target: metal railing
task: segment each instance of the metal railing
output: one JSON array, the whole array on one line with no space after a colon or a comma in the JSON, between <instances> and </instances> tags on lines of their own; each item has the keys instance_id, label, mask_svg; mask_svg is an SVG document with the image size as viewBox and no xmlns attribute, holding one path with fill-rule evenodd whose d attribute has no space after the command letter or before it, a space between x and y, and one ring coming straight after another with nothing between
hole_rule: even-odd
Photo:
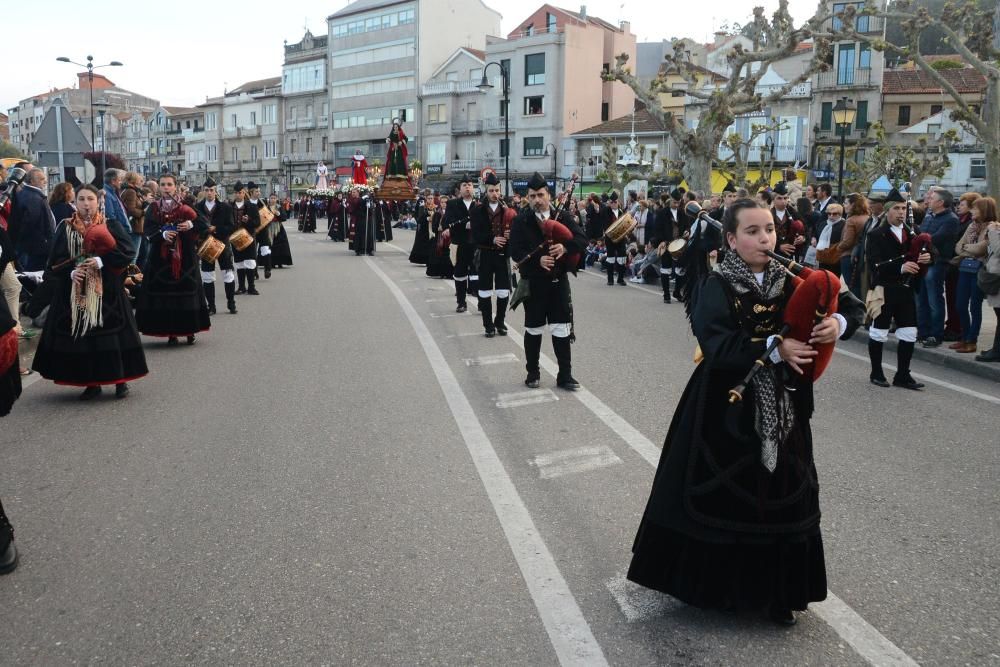
<instances>
[{"instance_id":1,"label":"metal railing","mask_svg":"<svg viewBox=\"0 0 1000 667\"><path fill-rule=\"evenodd\" d=\"M478 134L482 133L484 125L482 120L462 120L458 121L453 121L451 127L452 134Z\"/></svg>"},{"instance_id":2,"label":"metal railing","mask_svg":"<svg viewBox=\"0 0 1000 667\"><path fill-rule=\"evenodd\" d=\"M298 122L296 118L285 118L285 130L293 130L297 129L297 124Z\"/></svg>"},{"instance_id":3,"label":"metal railing","mask_svg":"<svg viewBox=\"0 0 1000 667\"><path fill-rule=\"evenodd\" d=\"M429 95L444 94L475 93L480 92L478 88L479 81L470 81L447 81L424 83L421 87L421 94L425 96Z\"/></svg>"},{"instance_id":4,"label":"metal railing","mask_svg":"<svg viewBox=\"0 0 1000 667\"><path fill-rule=\"evenodd\" d=\"M482 121L484 127L487 132L504 132L504 117L491 117L493 118L488 118ZM516 124L513 117L511 117L509 126L511 131L515 130Z\"/></svg>"},{"instance_id":5,"label":"metal railing","mask_svg":"<svg viewBox=\"0 0 1000 667\"><path fill-rule=\"evenodd\" d=\"M849 70L834 70L826 72L821 72L816 75L816 82L815 89L822 90L846 88L862 88L873 87L872 78L872 69L858 69Z\"/></svg>"}]
</instances>

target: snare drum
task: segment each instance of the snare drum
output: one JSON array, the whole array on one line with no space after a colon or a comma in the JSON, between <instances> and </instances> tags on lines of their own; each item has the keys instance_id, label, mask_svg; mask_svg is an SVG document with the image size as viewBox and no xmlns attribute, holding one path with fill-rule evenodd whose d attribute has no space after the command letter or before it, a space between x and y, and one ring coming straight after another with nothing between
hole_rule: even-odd
<instances>
[{"instance_id":1,"label":"snare drum","mask_svg":"<svg viewBox=\"0 0 1000 667\"><path fill-rule=\"evenodd\" d=\"M254 238L247 229L240 228L229 237L229 240L233 247L238 251L243 251L254 243Z\"/></svg>"},{"instance_id":2,"label":"snare drum","mask_svg":"<svg viewBox=\"0 0 1000 667\"><path fill-rule=\"evenodd\" d=\"M214 263L225 249L225 244L213 236L209 235L205 240L198 248L197 253L201 260L207 263Z\"/></svg>"},{"instance_id":3,"label":"snare drum","mask_svg":"<svg viewBox=\"0 0 1000 667\"><path fill-rule=\"evenodd\" d=\"M678 238L670 242L667 247L667 251L674 260L680 260L684 254L688 243L686 239L682 238Z\"/></svg>"}]
</instances>

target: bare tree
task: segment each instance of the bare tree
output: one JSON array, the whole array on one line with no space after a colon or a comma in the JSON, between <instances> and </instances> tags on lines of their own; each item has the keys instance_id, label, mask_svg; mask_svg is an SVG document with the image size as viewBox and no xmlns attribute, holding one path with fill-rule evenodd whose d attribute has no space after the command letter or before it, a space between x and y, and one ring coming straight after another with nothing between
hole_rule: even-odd
<instances>
[{"instance_id":1,"label":"bare tree","mask_svg":"<svg viewBox=\"0 0 1000 667\"><path fill-rule=\"evenodd\" d=\"M755 145L759 137L769 135L789 127L778 118L767 124L752 123L749 136L744 139L739 133L731 133L723 139L722 145L732 153L728 161L718 163L717 167L720 173L736 187L744 187L752 194L763 187L769 185L774 161L773 153L765 161L764 146ZM758 160L759 171L757 178L752 181L748 179L748 172L753 160L753 151L759 151Z\"/></svg>"},{"instance_id":2,"label":"bare tree","mask_svg":"<svg viewBox=\"0 0 1000 667\"><path fill-rule=\"evenodd\" d=\"M980 9L974 0L956 0L945 4L940 16L934 16L924 7L915 7L911 0L897 0L890 9L881 11L868 7L859 12L854 5L849 5L839 16L842 26L840 34L824 34L827 39L853 39L870 44L872 48L908 58L942 88L954 101L957 108L951 112L951 117L977 136L984 146L987 170L987 192L1000 193L1000 2L993 10ZM921 35L930 28L939 30L950 47L987 80L981 114L977 113L946 77L921 54L919 47ZM856 18L860 16L876 16L901 24L907 43L902 46L891 43L882 38L857 32Z\"/></svg>"},{"instance_id":3,"label":"bare tree","mask_svg":"<svg viewBox=\"0 0 1000 667\"><path fill-rule=\"evenodd\" d=\"M765 16L763 7L754 7L752 22L740 28L753 45L749 51L738 45L728 53L727 62L732 74L724 84L713 90L698 89L697 84L704 71L689 61L685 54L683 42L675 43L674 53L667 55L660 73L648 88L643 87L628 66L628 55L617 55L614 69L601 74L604 80L622 82L629 86L652 114L658 118L677 144L680 158L684 163L686 180L691 187L704 192L710 192L712 164L727 130L738 116L759 111L767 105L778 101L815 72L828 69L829 42L826 38L815 39L812 59L802 73L778 89L762 96L756 88L770 64L793 55L798 45L818 33L830 15L822 2L815 15L799 28L795 28L786 0L780 0L778 8L769 20ZM658 95L672 92L666 81L667 74L678 74L688 83L686 95L700 101L698 121L696 128L685 127L684 119L663 111Z\"/></svg>"}]
</instances>

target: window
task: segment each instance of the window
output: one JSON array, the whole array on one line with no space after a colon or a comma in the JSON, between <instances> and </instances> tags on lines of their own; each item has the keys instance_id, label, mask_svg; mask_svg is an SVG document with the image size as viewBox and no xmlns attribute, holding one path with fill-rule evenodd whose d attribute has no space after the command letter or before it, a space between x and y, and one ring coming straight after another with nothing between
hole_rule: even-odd
<instances>
[{"instance_id":1,"label":"window","mask_svg":"<svg viewBox=\"0 0 1000 667\"><path fill-rule=\"evenodd\" d=\"M910 117L911 107L908 105L900 105L898 109L897 125L904 126L908 126L910 123Z\"/></svg>"},{"instance_id":2,"label":"window","mask_svg":"<svg viewBox=\"0 0 1000 667\"><path fill-rule=\"evenodd\" d=\"M508 139L500 139L499 146L499 157L503 158L507 157L508 153Z\"/></svg>"},{"instance_id":3,"label":"window","mask_svg":"<svg viewBox=\"0 0 1000 667\"><path fill-rule=\"evenodd\" d=\"M862 100L857 103L857 108L855 120L855 127L859 130L863 130L867 129L869 125L868 118L868 100Z\"/></svg>"},{"instance_id":4,"label":"window","mask_svg":"<svg viewBox=\"0 0 1000 667\"><path fill-rule=\"evenodd\" d=\"M503 70L503 71L507 73L508 80L512 80L511 59L501 59L500 64Z\"/></svg>"},{"instance_id":5,"label":"window","mask_svg":"<svg viewBox=\"0 0 1000 667\"><path fill-rule=\"evenodd\" d=\"M218 157L218 153L217 152L218 148L215 144L207 146L207 155L209 161L217 161Z\"/></svg>"},{"instance_id":6,"label":"window","mask_svg":"<svg viewBox=\"0 0 1000 667\"><path fill-rule=\"evenodd\" d=\"M528 24L523 28L522 35L525 37L531 37L534 33L534 28L532 24Z\"/></svg>"},{"instance_id":7,"label":"window","mask_svg":"<svg viewBox=\"0 0 1000 667\"><path fill-rule=\"evenodd\" d=\"M506 116L507 109L510 103L503 100L499 100L499 116L502 118Z\"/></svg>"},{"instance_id":8,"label":"window","mask_svg":"<svg viewBox=\"0 0 1000 667\"><path fill-rule=\"evenodd\" d=\"M443 123L447 121L446 112L446 108L444 104L435 104L427 106L427 123Z\"/></svg>"},{"instance_id":9,"label":"window","mask_svg":"<svg viewBox=\"0 0 1000 667\"><path fill-rule=\"evenodd\" d=\"M311 104L307 104L305 108L305 110L306 118L309 119L313 117L313 105Z\"/></svg>"},{"instance_id":10,"label":"window","mask_svg":"<svg viewBox=\"0 0 1000 667\"><path fill-rule=\"evenodd\" d=\"M361 82L331 86L331 95L332 99L339 99L384 93L412 90L415 86L415 78L412 74L405 76L392 76L385 78L361 81Z\"/></svg>"},{"instance_id":11,"label":"window","mask_svg":"<svg viewBox=\"0 0 1000 667\"><path fill-rule=\"evenodd\" d=\"M524 97L524 115L543 115L543 96Z\"/></svg>"},{"instance_id":12,"label":"window","mask_svg":"<svg viewBox=\"0 0 1000 667\"><path fill-rule=\"evenodd\" d=\"M555 33L557 30L557 25L556 16L550 13L546 13L546 28L549 33Z\"/></svg>"},{"instance_id":13,"label":"window","mask_svg":"<svg viewBox=\"0 0 1000 667\"><path fill-rule=\"evenodd\" d=\"M257 115L256 111L251 111L250 114L250 122L249 127L253 127L257 126Z\"/></svg>"},{"instance_id":14,"label":"window","mask_svg":"<svg viewBox=\"0 0 1000 667\"><path fill-rule=\"evenodd\" d=\"M427 165L443 165L446 161L446 150L447 146L446 142L431 142L427 144Z\"/></svg>"},{"instance_id":15,"label":"window","mask_svg":"<svg viewBox=\"0 0 1000 667\"><path fill-rule=\"evenodd\" d=\"M523 142L524 149L523 156L541 156L544 152L544 142L543 137L524 137Z\"/></svg>"},{"instance_id":16,"label":"window","mask_svg":"<svg viewBox=\"0 0 1000 667\"><path fill-rule=\"evenodd\" d=\"M305 151L308 156L312 153L312 138L307 137L305 140Z\"/></svg>"},{"instance_id":17,"label":"window","mask_svg":"<svg viewBox=\"0 0 1000 667\"><path fill-rule=\"evenodd\" d=\"M256 160L258 156L258 150L256 145L252 145L251 148L251 161L256 161Z\"/></svg>"},{"instance_id":18,"label":"window","mask_svg":"<svg viewBox=\"0 0 1000 667\"><path fill-rule=\"evenodd\" d=\"M267 104L263 106L263 124L267 125L276 123L276 116L277 104Z\"/></svg>"},{"instance_id":19,"label":"window","mask_svg":"<svg viewBox=\"0 0 1000 667\"><path fill-rule=\"evenodd\" d=\"M232 147L231 151L232 159L233 162L238 162L239 156L239 151L238 147Z\"/></svg>"},{"instance_id":20,"label":"window","mask_svg":"<svg viewBox=\"0 0 1000 667\"><path fill-rule=\"evenodd\" d=\"M282 76L282 93L291 94L324 89L326 84L325 77L325 62L320 60L284 66Z\"/></svg>"},{"instance_id":21,"label":"window","mask_svg":"<svg viewBox=\"0 0 1000 667\"><path fill-rule=\"evenodd\" d=\"M525 85L540 85L545 83L545 53L531 54L525 56Z\"/></svg>"},{"instance_id":22,"label":"window","mask_svg":"<svg viewBox=\"0 0 1000 667\"><path fill-rule=\"evenodd\" d=\"M843 13L847 7L853 6L860 10L864 8L864 2L845 2L843 3L834 3L833 8L833 13L834 17L832 23L832 27L834 31L840 31L843 26L841 19L836 15ZM855 23L855 27L858 32L864 33L869 31L869 16L857 16Z\"/></svg>"},{"instance_id":23,"label":"window","mask_svg":"<svg viewBox=\"0 0 1000 667\"><path fill-rule=\"evenodd\" d=\"M603 123L609 120L609 103L603 102L601 105L601 119Z\"/></svg>"},{"instance_id":24,"label":"window","mask_svg":"<svg viewBox=\"0 0 1000 667\"><path fill-rule=\"evenodd\" d=\"M850 85L854 83L855 73L855 44L842 44L839 48L838 52L837 85Z\"/></svg>"},{"instance_id":25,"label":"window","mask_svg":"<svg viewBox=\"0 0 1000 667\"><path fill-rule=\"evenodd\" d=\"M191 127L191 122L192 121L188 120L186 121L185 122L185 129L190 129Z\"/></svg>"},{"instance_id":26,"label":"window","mask_svg":"<svg viewBox=\"0 0 1000 667\"><path fill-rule=\"evenodd\" d=\"M293 138L289 140L289 152L293 154L296 152L297 143L296 139Z\"/></svg>"},{"instance_id":27,"label":"window","mask_svg":"<svg viewBox=\"0 0 1000 667\"><path fill-rule=\"evenodd\" d=\"M986 179L986 162L985 158L972 158L970 161L970 179Z\"/></svg>"},{"instance_id":28,"label":"window","mask_svg":"<svg viewBox=\"0 0 1000 667\"><path fill-rule=\"evenodd\" d=\"M237 114L235 113L234 112L231 116L230 128L235 128L238 126L237 123Z\"/></svg>"},{"instance_id":29,"label":"window","mask_svg":"<svg viewBox=\"0 0 1000 667\"><path fill-rule=\"evenodd\" d=\"M832 112L833 102L822 102L821 111L820 130L832 130Z\"/></svg>"},{"instance_id":30,"label":"window","mask_svg":"<svg viewBox=\"0 0 1000 667\"><path fill-rule=\"evenodd\" d=\"M939 113L943 110L943 106L939 104L932 104L930 108L930 115L933 116Z\"/></svg>"},{"instance_id":31,"label":"window","mask_svg":"<svg viewBox=\"0 0 1000 667\"><path fill-rule=\"evenodd\" d=\"M446 72L446 81L458 81L458 72L456 71L450 71Z\"/></svg>"},{"instance_id":32,"label":"window","mask_svg":"<svg viewBox=\"0 0 1000 667\"><path fill-rule=\"evenodd\" d=\"M322 106L321 116L326 117L328 116L329 112L329 104L328 102L324 102L323 101Z\"/></svg>"},{"instance_id":33,"label":"window","mask_svg":"<svg viewBox=\"0 0 1000 667\"><path fill-rule=\"evenodd\" d=\"M860 43L859 48L858 65L859 69L871 69L871 46L867 43Z\"/></svg>"},{"instance_id":34,"label":"window","mask_svg":"<svg viewBox=\"0 0 1000 667\"><path fill-rule=\"evenodd\" d=\"M472 68L469 72L469 80L476 83L480 82L483 74L483 68Z\"/></svg>"},{"instance_id":35,"label":"window","mask_svg":"<svg viewBox=\"0 0 1000 667\"><path fill-rule=\"evenodd\" d=\"M325 136L321 138L321 153L325 156L328 150L328 138Z\"/></svg>"}]
</instances>

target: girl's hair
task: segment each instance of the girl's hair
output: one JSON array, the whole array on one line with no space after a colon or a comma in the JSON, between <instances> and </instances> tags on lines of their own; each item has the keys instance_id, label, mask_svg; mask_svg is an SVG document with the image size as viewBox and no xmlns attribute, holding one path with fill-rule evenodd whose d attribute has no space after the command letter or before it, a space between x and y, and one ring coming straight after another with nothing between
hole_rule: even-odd
<instances>
[{"instance_id":1,"label":"girl's hair","mask_svg":"<svg viewBox=\"0 0 1000 667\"><path fill-rule=\"evenodd\" d=\"M88 184L83 184L77 189L76 194L78 196L84 191L88 191L92 193L99 198L100 194L99 190L91 184L87 183Z\"/></svg>"},{"instance_id":2,"label":"girl's hair","mask_svg":"<svg viewBox=\"0 0 1000 667\"><path fill-rule=\"evenodd\" d=\"M50 207L60 203L65 203L67 200L67 194L73 195L73 185L67 182L61 182L55 186L49 197L49 203Z\"/></svg>"},{"instance_id":3,"label":"girl's hair","mask_svg":"<svg viewBox=\"0 0 1000 667\"><path fill-rule=\"evenodd\" d=\"M806 197L801 197L796 200L795 209L796 213L803 219L812 214L812 202Z\"/></svg>"},{"instance_id":4,"label":"girl's hair","mask_svg":"<svg viewBox=\"0 0 1000 667\"><path fill-rule=\"evenodd\" d=\"M760 205L752 199L747 198L738 199L730 206L726 210L722 221L724 232L735 235L739 226L738 216L741 211L749 209L761 209Z\"/></svg>"},{"instance_id":5,"label":"girl's hair","mask_svg":"<svg viewBox=\"0 0 1000 667\"><path fill-rule=\"evenodd\" d=\"M855 194L849 199L848 217L859 216L870 216L871 212L868 203L867 198L860 194Z\"/></svg>"},{"instance_id":6,"label":"girl's hair","mask_svg":"<svg viewBox=\"0 0 1000 667\"><path fill-rule=\"evenodd\" d=\"M992 197L979 197L971 204L971 208L979 212L979 222L984 223L994 222L998 220L997 213L997 201Z\"/></svg>"}]
</instances>

